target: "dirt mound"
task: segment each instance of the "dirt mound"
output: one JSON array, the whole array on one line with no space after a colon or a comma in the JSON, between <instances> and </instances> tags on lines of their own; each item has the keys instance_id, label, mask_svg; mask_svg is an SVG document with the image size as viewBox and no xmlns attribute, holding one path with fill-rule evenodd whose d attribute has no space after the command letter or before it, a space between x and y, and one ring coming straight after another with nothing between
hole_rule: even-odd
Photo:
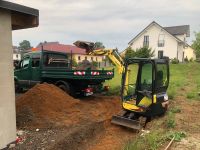
<instances>
[{"instance_id":1,"label":"dirt mound","mask_svg":"<svg viewBox=\"0 0 200 150\"><path fill-rule=\"evenodd\" d=\"M89 97L81 100L75 99L64 92L57 87L53 85L44 83L46 84L39 84L34 87L24 94L17 98L16 103L17 125L19 128L28 126L31 127L48 128L52 127L63 126L67 127L78 124L83 124L92 121L99 122L103 120L111 119L112 115L118 113L121 109L120 101L119 97L113 96L101 96Z\"/></svg>"},{"instance_id":2,"label":"dirt mound","mask_svg":"<svg viewBox=\"0 0 200 150\"><path fill-rule=\"evenodd\" d=\"M17 126L22 127L20 126L29 125L39 125L43 126L43 125L47 126L53 124L55 125L56 122L60 122L69 112L71 107L76 104L79 103L79 100L75 99L64 92L57 87L53 85L49 84L38 84L27 92L21 96L17 98L16 102L17 122Z\"/></svg>"}]
</instances>

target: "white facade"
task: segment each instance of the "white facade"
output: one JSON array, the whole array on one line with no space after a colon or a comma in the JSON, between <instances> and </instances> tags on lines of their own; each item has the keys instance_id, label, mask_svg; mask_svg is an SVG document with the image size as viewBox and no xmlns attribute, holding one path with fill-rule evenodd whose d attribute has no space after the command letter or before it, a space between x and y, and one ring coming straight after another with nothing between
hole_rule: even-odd
<instances>
[{"instance_id":1,"label":"white facade","mask_svg":"<svg viewBox=\"0 0 200 150\"><path fill-rule=\"evenodd\" d=\"M148 36L148 47L155 51L154 56L156 58L158 58L158 55L162 53L163 56L166 56L170 58L170 59L177 58L180 62L184 61L184 57L185 57L184 53L184 49L186 40L186 34L180 35L175 36L171 34L158 24L155 22L153 22L148 26L140 33L133 39L129 42L129 46L133 49L135 50L144 46L145 36ZM162 44L157 44L160 43Z\"/></svg>"},{"instance_id":2,"label":"white facade","mask_svg":"<svg viewBox=\"0 0 200 150\"><path fill-rule=\"evenodd\" d=\"M18 61L22 60L21 59L21 54L17 53L13 53L13 60Z\"/></svg>"}]
</instances>

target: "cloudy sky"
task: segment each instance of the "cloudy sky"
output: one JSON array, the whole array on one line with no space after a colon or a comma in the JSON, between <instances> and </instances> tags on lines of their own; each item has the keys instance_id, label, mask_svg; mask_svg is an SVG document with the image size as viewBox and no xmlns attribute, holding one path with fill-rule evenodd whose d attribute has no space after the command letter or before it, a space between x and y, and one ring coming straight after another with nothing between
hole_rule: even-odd
<instances>
[{"instance_id":1,"label":"cloudy sky","mask_svg":"<svg viewBox=\"0 0 200 150\"><path fill-rule=\"evenodd\" d=\"M40 13L40 23L38 28L26 29L13 32L13 41L14 45L18 45L19 42L25 39L31 42L32 46L36 46L40 41L58 41L64 44L71 44L76 40L99 41L103 42L106 47L115 48L117 47L120 51L127 47L127 43L151 22L155 21L162 26L172 26L190 24L191 36L188 40L190 44L194 37L193 31L200 31L200 0L47 0L7 0L9 1L35 8L39 9Z\"/></svg>"}]
</instances>

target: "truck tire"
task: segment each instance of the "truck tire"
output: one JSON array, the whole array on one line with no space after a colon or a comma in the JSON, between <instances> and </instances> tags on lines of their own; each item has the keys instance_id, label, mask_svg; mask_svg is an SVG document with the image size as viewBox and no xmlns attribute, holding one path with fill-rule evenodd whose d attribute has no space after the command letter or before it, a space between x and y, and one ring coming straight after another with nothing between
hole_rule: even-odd
<instances>
[{"instance_id":1,"label":"truck tire","mask_svg":"<svg viewBox=\"0 0 200 150\"><path fill-rule=\"evenodd\" d=\"M13 81L15 82L15 92L18 93L22 93L23 92L23 88L21 87L20 86L18 82L17 81Z\"/></svg>"},{"instance_id":2,"label":"truck tire","mask_svg":"<svg viewBox=\"0 0 200 150\"><path fill-rule=\"evenodd\" d=\"M76 96L75 91L74 93L74 88L69 84L65 82L65 83L57 85L59 88L68 94L74 97Z\"/></svg>"}]
</instances>

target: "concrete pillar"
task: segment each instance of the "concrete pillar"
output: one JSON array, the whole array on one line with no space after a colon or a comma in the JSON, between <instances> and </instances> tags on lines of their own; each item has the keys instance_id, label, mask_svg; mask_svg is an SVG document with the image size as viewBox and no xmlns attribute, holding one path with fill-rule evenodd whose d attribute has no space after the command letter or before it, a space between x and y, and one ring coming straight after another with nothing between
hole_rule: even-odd
<instances>
[{"instance_id":1,"label":"concrete pillar","mask_svg":"<svg viewBox=\"0 0 200 150\"><path fill-rule=\"evenodd\" d=\"M11 12L3 9L0 9L0 149L4 148L8 143L15 141L16 137L16 122L15 103L14 82L13 70L13 66L12 53L13 55L12 46L12 38L11 17Z\"/></svg>"}]
</instances>

